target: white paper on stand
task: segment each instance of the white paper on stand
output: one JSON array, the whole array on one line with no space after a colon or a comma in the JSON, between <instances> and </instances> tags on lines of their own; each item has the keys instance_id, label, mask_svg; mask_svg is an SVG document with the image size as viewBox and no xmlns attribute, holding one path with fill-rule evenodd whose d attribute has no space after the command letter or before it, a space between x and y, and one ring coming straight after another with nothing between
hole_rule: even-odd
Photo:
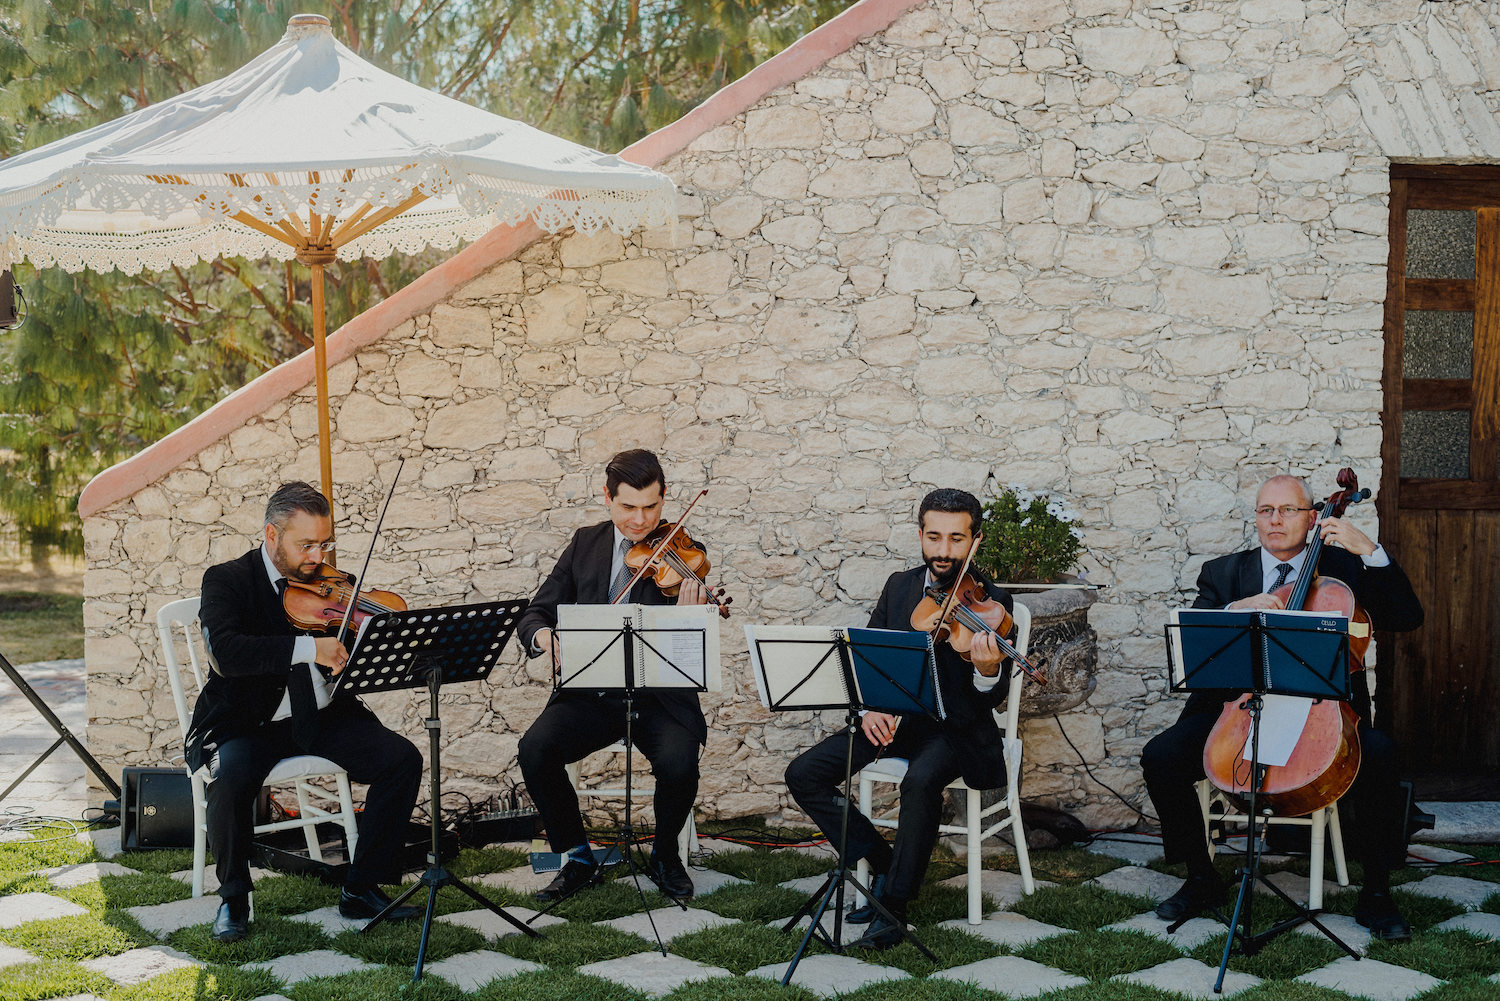
<instances>
[{"instance_id":1,"label":"white paper on stand","mask_svg":"<svg viewBox=\"0 0 1500 1001\"><path fill-rule=\"evenodd\" d=\"M751 662L762 705L769 710L773 708L773 695L780 701L789 701L794 705L847 706L851 700L843 675L841 662L837 655L830 656L830 644L842 631L824 626L779 626L746 624L745 631ZM761 643L774 651L776 681L768 679L761 653ZM794 684L795 691L788 690Z\"/></svg>"},{"instance_id":2,"label":"white paper on stand","mask_svg":"<svg viewBox=\"0 0 1500 1001\"><path fill-rule=\"evenodd\" d=\"M1312 699L1301 696L1266 694L1263 698L1263 708L1261 713L1258 757L1260 765L1281 766L1286 764L1302 733L1309 715ZM1252 761L1252 735L1247 739L1241 755L1245 761Z\"/></svg>"}]
</instances>

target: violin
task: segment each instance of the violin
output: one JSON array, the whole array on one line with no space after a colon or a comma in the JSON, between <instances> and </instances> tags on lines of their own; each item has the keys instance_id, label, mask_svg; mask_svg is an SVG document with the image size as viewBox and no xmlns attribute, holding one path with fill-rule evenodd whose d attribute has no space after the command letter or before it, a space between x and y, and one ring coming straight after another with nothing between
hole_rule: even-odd
<instances>
[{"instance_id":1,"label":"violin","mask_svg":"<svg viewBox=\"0 0 1500 1001\"><path fill-rule=\"evenodd\" d=\"M322 564L317 577L307 583L287 578L287 587L282 597L284 610L293 625L305 631L342 635L344 625L351 624L356 634L364 621L372 615L393 611L405 611L408 607L404 599L394 592L372 589L356 591L355 584L344 574L333 567Z\"/></svg>"},{"instance_id":2,"label":"violin","mask_svg":"<svg viewBox=\"0 0 1500 1001\"><path fill-rule=\"evenodd\" d=\"M1357 733L1358 717L1347 701L1313 698L1309 714L1295 747L1285 765L1261 765L1263 776L1256 790L1257 799L1279 813L1291 816L1314 812L1337 800L1350 787L1358 771L1361 755ZM1335 578L1317 576L1316 570L1324 541L1317 525L1328 518L1341 517L1349 505L1369 498L1370 490L1360 488L1354 471L1345 467L1336 475L1340 489L1323 501L1298 581L1274 590L1287 610L1309 610L1344 616L1349 619L1349 670L1364 670L1364 657L1370 642L1371 620L1347 584ZM1204 772L1217 789L1241 797L1250 791L1249 763L1243 753L1252 726L1248 693L1226 704L1209 736L1204 751Z\"/></svg>"},{"instance_id":3,"label":"violin","mask_svg":"<svg viewBox=\"0 0 1500 1001\"><path fill-rule=\"evenodd\" d=\"M935 585L924 586L924 596L911 614L910 625L915 630L932 633L935 641L945 641L966 661L972 661L971 648L975 636L984 632L994 636L1000 651L1024 671L1030 680L1039 685L1045 685L1047 680L1043 671L1027 659L1007 638L1014 630L1014 619L1001 601L991 598L985 585L967 570L978 543L976 539L957 576L955 583L946 590Z\"/></svg>"},{"instance_id":4,"label":"violin","mask_svg":"<svg viewBox=\"0 0 1500 1001\"><path fill-rule=\"evenodd\" d=\"M662 594L677 596L684 581L690 577L704 583L711 567L705 548L686 535L682 528L693 508L707 492L706 487L694 499L676 523L663 522L627 552L624 563L635 573L615 601L623 599L638 580L649 573ZM722 618L728 618L733 597L724 597L724 588L706 588L708 601L717 608Z\"/></svg>"}]
</instances>

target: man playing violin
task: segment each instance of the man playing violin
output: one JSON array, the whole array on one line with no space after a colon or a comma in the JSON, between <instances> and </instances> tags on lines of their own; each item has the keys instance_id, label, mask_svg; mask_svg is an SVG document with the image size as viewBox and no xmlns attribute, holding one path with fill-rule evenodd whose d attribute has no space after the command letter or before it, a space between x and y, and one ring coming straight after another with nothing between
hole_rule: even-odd
<instances>
[{"instance_id":1,"label":"man playing violin","mask_svg":"<svg viewBox=\"0 0 1500 1001\"><path fill-rule=\"evenodd\" d=\"M936 841L945 786L960 777L974 789L1000 788L1006 781L1003 741L992 711L1006 697L1008 670L993 634L976 632L970 649L971 665L944 642L935 647L940 689L947 715L943 720L866 711L860 723L865 740L854 739L852 768L857 772L882 755L908 759L909 766L900 788L900 815L894 844L888 844L865 815L853 809L848 814L846 865L865 858L873 874L872 892L896 919L904 921L908 902L919 891ZM924 566L895 573L888 579L867 625L872 629L912 630L912 616L929 585L952 586L978 534L983 512L978 499L963 490L937 489L926 496L919 507L919 536ZM842 820L847 736L838 732L798 756L787 769L786 780L793 799L836 844ZM900 942L901 929L870 905L853 910L847 920L872 926L856 944L880 950ZM1011 595L983 580L991 598L1012 609Z\"/></svg>"},{"instance_id":2,"label":"man playing violin","mask_svg":"<svg viewBox=\"0 0 1500 1001\"><path fill-rule=\"evenodd\" d=\"M1274 592L1310 571L1346 582L1379 630L1409 631L1423 624L1423 609L1404 572L1384 550L1348 520L1329 517L1317 523L1312 495L1303 481L1283 474L1267 480L1257 492L1255 512L1259 547L1209 561L1199 575L1194 608L1277 609L1285 606ZM1210 861L1195 783L1204 778L1203 748L1223 706L1241 692L1193 692L1176 722L1147 743L1141 756L1146 786L1159 817L1167 862L1186 862L1187 878L1180 889L1157 907L1156 913L1169 923L1187 919L1226 901L1226 887ZM1361 836L1350 843L1364 867L1364 880L1354 916L1375 938L1397 940L1410 938L1410 926L1397 909L1390 893L1389 871L1405 861L1404 798L1396 780L1396 748L1391 738L1370 726L1370 701L1364 671L1351 676L1362 759L1355 781L1339 802L1359 815ZM1315 569L1305 567L1309 534L1316 522L1325 544Z\"/></svg>"},{"instance_id":3,"label":"man playing violin","mask_svg":"<svg viewBox=\"0 0 1500 1001\"><path fill-rule=\"evenodd\" d=\"M346 918L372 918L390 902L378 884L400 880L397 858L420 784L423 759L410 741L386 728L355 696L342 692L331 700L322 670L337 676L349 657L336 637L301 635L284 612L281 595L289 581L314 580L334 546L330 506L321 493L305 482L290 482L276 489L266 506L263 543L237 559L211 567L204 573L199 614L211 671L198 697L185 745L188 768L207 770L207 833L215 858L221 903L213 928L213 938L230 943L248 934L251 847L255 805L265 777L281 759L305 753L329 759L348 772L351 780L369 785L355 849L340 898L339 911ZM416 910L403 906L391 918L410 918Z\"/></svg>"},{"instance_id":4,"label":"man playing violin","mask_svg":"<svg viewBox=\"0 0 1500 1001\"><path fill-rule=\"evenodd\" d=\"M649 535L662 522L665 476L656 454L636 448L616 454L606 466L604 496L609 520L577 530L518 624L519 637L532 656L550 655L554 664L561 663L556 627L558 605L579 603L602 604L614 600L634 575L625 558L630 549ZM518 756L525 784L539 813L553 850L567 858L557 877L535 897L549 904L584 886L594 875L595 862L566 766L625 737L625 702L623 694L558 689L519 743ZM707 729L695 690L637 692L633 703L637 718L632 729L633 741L649 759L656 782L654 804L657 824L648 872L665 894L676 899L691 899L695 889L678 854L677 840L697 797L699 747L706 743ZM619 601L641 604L704 604L708 598L701 580L685 577L676 598L664 594L650 574L644 574Z\"/></svg>"}]
</instances>

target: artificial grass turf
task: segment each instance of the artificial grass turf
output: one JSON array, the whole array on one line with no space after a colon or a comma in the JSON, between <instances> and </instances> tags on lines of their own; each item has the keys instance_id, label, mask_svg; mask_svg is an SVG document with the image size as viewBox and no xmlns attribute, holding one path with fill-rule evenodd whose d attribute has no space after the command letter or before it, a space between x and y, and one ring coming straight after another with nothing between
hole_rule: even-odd
<instances>
[{"instance_id":1,"label":"artificial grass turf","mask_svg":"<svg viewBox=\"0 0 1500 1001\"><path fill-rule=\"evenodd\" d=\"M332 948L374 963L396 966L414 966L420 942L421 921L415 920L399 923L386 922L368 931L348 929L333 937ZM482 948L487 944L485 937L472 929L442 921L434 921L431 927L425 962L434 963L452 956Z\"/></svg>"},{"instance_id":2,"label":"artificial grass turf","mask_svg":"<svg viewBox=\"0 0 1500 1001\"><path fill-rule=\"evenodd\" d=\"M329 947L329 939L322 929L310 923L272 916L263 917L258 914L250 921L248 937L233 943L221 943L212 939L212 923L199 924L180 929L169 936L169 944L203 962L234 965L273 959L281 956Z\"/></svg>"},{"instance_id":3,"label":"artificial grass turf","mask_svg":"<svg viewBox=\"0 0 1500 1001\"><path fill-rule=\"evenodd\" d=\"M340 889L323 883L314 877L305 875L282 874L260 878L255 881L253 889L254 910L256 918L294 915L338 904Z\"/></svg>"},{"instance_id":4,"label":"artificial grass turf","mask_svg":"<svg viewBox=\"0 0 1500 1001\"><path fill-rule=\"evenodd\" d=\"M572 922L547 927L540 938L518 935L507 936L492 946L497 950L518 958L549 966L569 969L595 962L623 957L655 948L655 943L606 925Z\"/></svg>"},{"instance_id":5,"label":"artificial grass turf","mask_svg":"<svg viewBox=\"0 0 1500 1001\"><path fill-rule=\"evenodd\" d=\"M1170 944L1139 932L1093 930L1049 937L1014 951L1020 957L1094 981L1103 980L1118 974L1133 972L1181 957L1181 952Z\"/></svg>"},{"instance_id":6,"label":"artificial grass turf","mask_svg":"<svg viewBox=\"0 0 1500 1001\"><path fill-rule=\"evenodd\" d=\"M264 970L215 965L196 969L177 969L151 978L140 984L117 987L109 993L110 1001L247 1001L276 993L281 985L275 976Z\"/></svg>"},{"instance_id":7,"label":"artificial grass turf","mask_svg":"<svg viewBox=\"0 0 1500 1001\"><path fill-rule=\"evenodd\" d=\"M193 863L193 854L191 849L161 849L157 850L125 852L111 860L120 864L139 871L167 874L191 870ZM206 867L211 869L214 864L211 853L206 858Z\"/></svg>"},{"instance_id":8,"label":"artificial grass turf","mask_svg":"<svg viewBox=\"0 0 1500 1001\"><path fill-rule=\"evenodd\" d=\"M113 985L107 977L65 960L40 960L6 968L0 972L0 1001L36 1001L86 993L106 994Z\"/></svg>"},{"instance_id":9,"label":"artificial grass turf","mask_svg":"<svg viewBox=\"0 0 1500 1001\"><path fill-rule=\"evenodd\" d=\"M1258 977L1264 980L1289 980L1335 961L1346 953L1320 934L1308 935L1290 932L1273 939L1252 957L1236 953L1230 957L1229 969ZM1227 936L1226 932L1196 947L1189 953L1192 957L1216 969L1222 960L1224 944Z\"/></svg>"},{"instance_id":10,"label":"artificial grass turf","mask_svg":"<svg viewBox=\"0 0 1500 1001\"><path fill-rule=\"evenodd\" d=\"M527 864L529 859L529 854L519 849L493 846L481 849L465 848L446 866L451 873L466 880L474 876L495 872L501 872Z\"/></svg>"},{"instance_id":11,"label":"artificial grass turf","mask_svg":"<svg viewBox=\"0 0 1500 1001\"><path fill-rule=\"evenodd\" d=\"M1466 930L1433 931L1405 942L1372 941L1368 954L1369 958L1419 970L1440 979L1450 980L1467 975L1486 976L1500 972L1500 949L1494 940L1487 940ZM1495 984L1496 997L1500 997L1500 984Z\"/></svg>"},{"instance_id":12,"label":"artificial grass turf","mask_svg":"<svg viewBox=\"0 0 1500 1001\"><path fill-rule=\"evenodd\" d=\"M459 988L438 976L424 974L422 980L413 983L411 970L397 967L380 967L333 976L307 978L282 991L294 1001L371 1001L375 999L400 999L404 1001L457 1001L465 996Z\"/></svg>"},{"instance_id":13,"label":"artificial grass turf","mask_svg":"<svg viewBox=\"0 0 1500 1001\"><path fill-rule=\"evenodd\" d=\"M595 1001L645 1001L648 995L604 978L585 975L568 970L531 971L494 981L466 996L477 1001Z\"/></svg>"},{"instance_id":14,"label":"artificial grass turf","mask_svg":"<svg viewBox=\"0 0 1500 1001\"><path fill-rule=\"evenodd\" d=\"M715 870L753 882L775 884L804 877L825 874L837 864L831 853L812 855L790 850L771 851L762 847L755 850L719 853L710 857L705 864Z\"/></svg>"},{"instance_id":15,"label":"artificial grass turf","mask_svg":"<svg viewBox=\"0 0 1500 1001\"><path fill-rule=\"evenodd\" d=\"M1030 852L1029 859L1034 879L1057 882L1095 878L1126 864L1122 860L1087 851L1081 848L1067 847L1041 852ZM1005 852L986 858L983 863L983 868L1019 873L1019 860L1013 852Z\"/></svg>"},{"instance_id":16,"label":"artificial grass turf","mask_svg":"<svg viewBox=\"0 0 1500 1001\"><path fill-rule=\"evenodd\" d=\"M923 925L912 928L913 933L938 960L935 964L908 939L886 950L855 948L847 950L848 955L875 965L896 967L916 977L923 977L937 971L981 961L998 955L1000 950L992 943L959 929L932 925Z\"/></svg>"},{"instance_id":17,"label":"artificial grass turf","mask_svg":"<svg viewBox=\"0 0 1500 1001\"><path fill-rule=\"evenodd\" d=\"M169 876L153 873L105 875L97 881L62 890L52 889L46 891L72 901L98 914L108 910L120 910L131 907L161 904L190 897L192 891L188 885Z\"/></svg>"},{"instance_id":18,"label":"artificial grass turf","mask_svg":"<svg viewBox=\"0 0 1500 1001\"><path fill-rule=\"evenodd\" d=\"M796 911L807 896L787 888L769 884L750 883L726 885L693 901L692 906L732 919L764 923L788 917Z\"/></svg>"},{"instance_id":19,"label":"artificial grass turf","mask_svg":"<svg viewBox=\"0 0 1500 1001\"><path fill-rule=\"evenodd\" d=\"M51 959L77 961L117 954L155 943L155 939L141 931L133 919L124 914L111 914L101 917L94 914L82 914L28 922L0 932L0 940L40 957Z\"/></svg>"},{"instance_id":20,"label":"artificial grass turf","mask_svg":"<svg viewBox=\"0 0 1500 1001\"><path fill-rule=\"evenodd\" d=\"M790 961L803 932L787 933L766 925L742 924L708 928L676 937L670 944L670 953L708 965L724 968L735 974L742 974L762 966ZM826 954L829 950L814 938L809 946L808 955Z\"/></svg>"},{"instance_id":21,"label":"artificial grass turf","mask_svg":"<svg viewBox=\"0 0 1500 1001\"><path fill-rule=\"evenodd\" d=\"M1116 893L1090 884L1041 888L1013 905L1012 910L1032 919L1056 926L1081 931L1092 930L1127 919L1137 914L1153 909L1154 904L1146 898Z\"/></svg>"}]
</instances>

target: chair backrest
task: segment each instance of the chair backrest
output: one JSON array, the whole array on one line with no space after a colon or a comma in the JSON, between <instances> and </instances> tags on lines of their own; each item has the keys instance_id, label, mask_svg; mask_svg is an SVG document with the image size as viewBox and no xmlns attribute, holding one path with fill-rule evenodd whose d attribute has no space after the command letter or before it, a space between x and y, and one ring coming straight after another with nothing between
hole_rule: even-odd
<instances>
[{"instance_id":1,"label":"chair backrest","mask_svg":"<svg viewBox=\"0 0 1500 1001\"><path fill-rule=\"evenodd\" d=\"M1012 667L1009 688L1003 715L1000 709L995 710L996 717L1006 737L1015 738L1019 736L1019 717L1022 687L1026 678L1024 670ZM1031 613L1027 606L1017 600L1012 611L1012 615L1016 629L1016 637L1013 644L1022 655L1028 655L1031 629Z\"/></svg>"},{"instance_id":2,"label":"chair backrest","mask_svg":"<svg viewBox=\"0 0 1500 1001\"><path fill-rule=\"evenodd\" d=\"M182 668L177 652L179 635L184 642L195 685L194 692L200 691L204 682L204 666L200 651L203 642L201 629L198 621L200 598L192 597L169 602L160 609L157 616L157 628L180 727L181 736L185 743L191 717L182 676Z\"/></svg>"}]
</instances>

